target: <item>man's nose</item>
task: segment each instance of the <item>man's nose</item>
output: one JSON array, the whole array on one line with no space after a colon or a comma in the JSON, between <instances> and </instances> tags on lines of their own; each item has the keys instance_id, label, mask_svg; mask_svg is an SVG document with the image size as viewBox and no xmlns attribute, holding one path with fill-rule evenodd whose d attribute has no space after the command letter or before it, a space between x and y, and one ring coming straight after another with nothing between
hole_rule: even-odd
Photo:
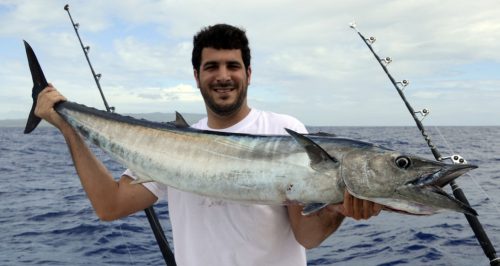
<instances>
[{"instance_id":1,"label":"man's nose","mask_svg":"<svg viewBox=\"0 0 500 266\"><path fill-rule=\"evenodd\" d=\"M220 67L218 72L217 74L217 78L216 78L218 82L225 82L230 80L230 74L227 68L227 67L222 66L224 67Z\"/></svg>"}]
</instances>

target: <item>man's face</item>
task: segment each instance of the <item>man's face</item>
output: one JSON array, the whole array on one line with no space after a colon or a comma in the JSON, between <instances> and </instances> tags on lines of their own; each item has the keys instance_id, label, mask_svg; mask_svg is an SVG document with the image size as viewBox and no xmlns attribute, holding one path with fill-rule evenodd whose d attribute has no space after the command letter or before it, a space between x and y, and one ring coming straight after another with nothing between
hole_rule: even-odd
<instances>
[{"instance_id":1,"label":"man's face","mask_svg":"<svg viewBox=\"0 0 500 266\"><path fill-rule=\"evenodd\" d=\"M209 48L204 48L202 51L200 68L199 73L195 70L194 74L196 79L197 85L200 90L206 105L211 111L220 116L228 116L237 113L246 102L247 88L250 81L251 72L250 67L246 71L242 59L241 50L237 49L228 50Z\"/></svg>"}]
</instances>

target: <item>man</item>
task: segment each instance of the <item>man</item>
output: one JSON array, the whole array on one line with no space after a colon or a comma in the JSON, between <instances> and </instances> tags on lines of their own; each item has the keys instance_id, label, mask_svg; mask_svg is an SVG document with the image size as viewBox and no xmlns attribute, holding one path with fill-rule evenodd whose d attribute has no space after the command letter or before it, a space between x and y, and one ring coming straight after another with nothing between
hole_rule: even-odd
<instances>
[{"instance_id":1,"label":"man","mask_svg":"<svg viewBox=\"0 0 500 266\"><path fill-rule=\"evenodd\" d=\"M178 265L306 265L305 249L317 246L338 228L346 215L355 219L367 219L380 212L381 206L368 201L357 199L346 193L343 204L329 206L315 214L306 217L301 214L302 206L297 205L283 206L247 205L208 198L176 190L154 182L133 186L134 173L128 169L122 176L119 181L115 181L101 162L95 158L82 139L53 109L53 104L66 99L50 85L39 96L35 114L51 123L61 131L69 147L80 180L99 218L103 220L114 220L147 208L161 198L168 198L170 218L172 223L175 255ZM202 29L194 38L192 61L195 80L205 101L207 117L192 126L201 129L254 134L286 134L284 127L300 132L306 132L305 126L293 117L251 109L247 102L247 89L251 79L250 51L244 30L225 24L219 24Z\"/></svg>"}]
</instances>

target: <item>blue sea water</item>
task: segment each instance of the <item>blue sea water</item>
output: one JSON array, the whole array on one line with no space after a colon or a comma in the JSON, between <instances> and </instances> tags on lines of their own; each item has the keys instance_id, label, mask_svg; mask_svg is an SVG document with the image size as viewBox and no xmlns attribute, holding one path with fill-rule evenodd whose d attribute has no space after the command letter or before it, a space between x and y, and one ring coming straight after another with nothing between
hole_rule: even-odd
<instances>
[{"instance_id":1,"label":"blue sea water","mask_svg":"<svg viewBox=\"0 0 500 266\"><path fill-rule=\"evenodd\" d=\"M29 135L24 135L21 128L0 128L0 265L160 265L164 263L145 216L142 212L114 222L102 222L97 219L81 186L62 136L54 128L39 128ZM385 212L367 221L346 220L339 230L320 246L307 252L309 265L488 265L488 261L473 234L463 214L449 212L423 217L418 217ZM497 250L500 244L500 127L449 127L435 128L429 127L429 132L443 155L459 153L479 168L457 180L474 208L478 211L480 220ZM338 135L372 142L395 149L431 158L430 152L417 129L413 127L325 127L309 129L315 131L333 132ZM117 178L125 169L99 150L93 150ZM168 237L172 242L167 207L165 203L154 206Z\"/></svg>"}]
</instances>

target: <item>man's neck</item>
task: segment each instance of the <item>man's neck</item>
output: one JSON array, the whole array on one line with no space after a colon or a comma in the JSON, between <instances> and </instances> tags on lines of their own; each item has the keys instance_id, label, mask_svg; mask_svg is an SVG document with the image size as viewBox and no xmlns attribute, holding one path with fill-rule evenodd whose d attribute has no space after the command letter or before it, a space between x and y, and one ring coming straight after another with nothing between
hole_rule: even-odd
<instances>
[{"instance_id":1,"label":"man's neck","mask_svg":"<svg viewBox=\"0 0 500 266\"><path fill-rule=\"evenodd\" d=\"M251 109L246 105L245 105L243 106L242 106L240 110L239 110L233 114L226 116L221 116L213 112L207 108L207 119L208 119L207 123L209 128L216 129L223 129L228 128L240 122L241 121L250 113Z\"/></svg>"}]
</instances>

